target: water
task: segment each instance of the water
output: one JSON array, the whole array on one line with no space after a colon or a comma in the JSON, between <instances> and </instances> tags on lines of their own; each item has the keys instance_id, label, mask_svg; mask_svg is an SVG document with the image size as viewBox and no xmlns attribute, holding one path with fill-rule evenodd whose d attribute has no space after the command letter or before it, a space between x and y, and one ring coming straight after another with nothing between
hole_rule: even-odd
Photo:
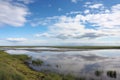
<instances>
[{"instance_id":1,"label":"water","mask_svg":"<svg viewBox=\"0 0 120 80\"><path fill-rule=\"evenodd\" d=\"M115 79L113 78L111 78L107 77L105 73L110 70L114 70L117 71L117 78L115 80L116 80L120 80L120 50L118 49L112 49L94 50L77 50L63 49L65 50L58 48L39 48L32 50L34 49L28 49L21 48L17 49L10 49L5 51L9 53L10 54L26 54L33 57L35 59L39 59L45 62L44 63L42 66L37 66L29 65L36 70L41 71L50 71L65 74L70 74L74 75L78 77L83 76L91 77L91 76L97 79L99 79L99 78L95 76L94 72L97 70L105 71L104 72L101 78L108 80L113 80Z\"/></svg>"}]
</instances>

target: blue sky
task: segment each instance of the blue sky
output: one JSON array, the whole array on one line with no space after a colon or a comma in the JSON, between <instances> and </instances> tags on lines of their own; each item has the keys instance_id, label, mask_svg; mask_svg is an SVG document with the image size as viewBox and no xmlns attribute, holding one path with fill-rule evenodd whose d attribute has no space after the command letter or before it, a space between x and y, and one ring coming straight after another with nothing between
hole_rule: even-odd
<instances>
[{"instance_id":1,"label":"blue sky","mask_svg":"<svg viewBox=\"0 0 120 80\"><path fill-rule=\"evenodd\" d=\"M0 45L13 45L11 46L20 45L37 45L41 46L45 45L75 45L79 46L84 45L92 45L90 46L97 45L114 45L119 46L120 44L120 33L119 35L120 29L120 1L118 0L111 1L109 0L0 0Z\"/></svg>"}]
</instances>

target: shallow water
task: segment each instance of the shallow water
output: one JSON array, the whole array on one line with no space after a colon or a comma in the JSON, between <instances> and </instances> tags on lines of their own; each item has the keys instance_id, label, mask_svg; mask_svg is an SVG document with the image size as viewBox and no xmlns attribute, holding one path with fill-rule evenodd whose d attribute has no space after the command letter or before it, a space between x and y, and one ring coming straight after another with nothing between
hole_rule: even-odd
<instances>
[{"instance_id":1,"label":"shallow water","mask_svg":"<svg viewBox=\"0 0 120 80\"><path fill-rule=\"evenodd\" d=\"M32 51L28 49L27 50L22 48L20 49L10 49L5 51L11 54L26 54L33 57L35 59L40 59L44 61L44 64L41 66L37 66L29 65L36 70L41 71L50 71L60 73L66 74L70 74L74 75L78 77L83 76L91 77L91 76L97 79L99 79L99 78L95 76L94 72L97 70L100 70L105 72L102 76L103 79L110 80L114 80L113 78L110 78L105 75L106 71L111 70L116 70L117 72L117 78L115 80L120 80L120 62L120 50L118 49L111 49L95 50L68 50L70 49L63 51L65 50L58 51L56 51L61 49L48 48L44 48L47 49L46 51L40 48L37 48L37 51L34 50L36 50L35 47L33 51ZM50 50L52 49L53 51Z\"/></svg>"}]
</instances>

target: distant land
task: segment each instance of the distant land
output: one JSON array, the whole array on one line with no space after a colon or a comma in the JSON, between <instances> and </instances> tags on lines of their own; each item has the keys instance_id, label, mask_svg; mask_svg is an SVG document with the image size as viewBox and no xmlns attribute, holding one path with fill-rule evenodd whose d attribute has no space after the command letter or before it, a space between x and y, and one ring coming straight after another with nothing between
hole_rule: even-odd
<instances>
[{"instance_id":1,"label":"distant land","mask_svg":"<svg viewBox=\"0 0 120 80\"><path fill-rule=\"evenodd\" d=\"M21 48L27 47L31 48L36 47L46 47L59 48L66 48L79 49L120 49L120 46L0 46L1 47L8 47L15 48L19 48L23 47Z\"/></svg>"}]
</instances>

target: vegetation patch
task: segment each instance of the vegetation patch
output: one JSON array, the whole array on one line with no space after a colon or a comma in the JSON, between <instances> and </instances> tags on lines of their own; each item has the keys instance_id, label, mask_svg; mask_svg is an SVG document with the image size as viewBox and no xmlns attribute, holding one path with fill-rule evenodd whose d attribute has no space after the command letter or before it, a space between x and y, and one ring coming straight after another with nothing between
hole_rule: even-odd
<instances>
[{"instance_id":1,"label":"vegetation patch","mask_svg":"<svg viewBox=\"0 0 120 80\"><path fill-rule=\"evenodd\" d=\"M117 76L117 75L116 71L107 71L107 76L111 78L116 78Z\"/></svg>"},{"instance_id":2,"label":"vegetation patch","mask_svg":"<svg viewBox=\"0 0 120 80\"><path fill-rule=\"evenodd\" d=\"M95 75L98 77L102 75L103 71L101 71L97 70L96 72L95 70Z\"/></svg>"},{"instance_id":3,"label":"vegetation patch","mask_svg":"<svg viewBox=\"0 0 120 80\"><path fill-rule=\"evenodd\" d=\"M32 64L34 65L38 65L37 66L44 64L42 63L44 62L38 59L34 59L36 60L32 60Z\"/></svg>"}]
</instances>

